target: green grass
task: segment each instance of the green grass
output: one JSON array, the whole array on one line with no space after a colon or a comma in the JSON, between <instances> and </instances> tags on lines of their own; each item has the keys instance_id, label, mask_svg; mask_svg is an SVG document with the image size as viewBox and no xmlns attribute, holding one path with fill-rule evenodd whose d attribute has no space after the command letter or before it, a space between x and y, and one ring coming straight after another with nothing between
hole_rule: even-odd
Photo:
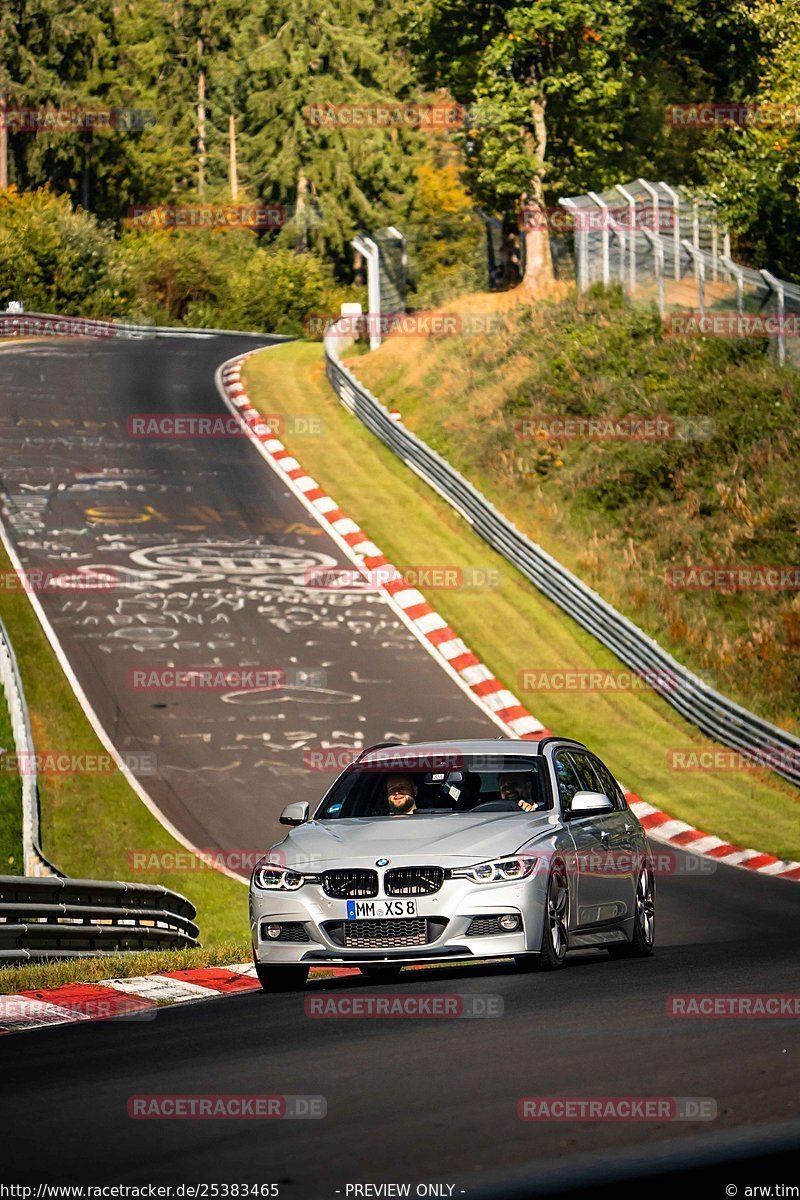
<instances>
[{"instance_id":1,"label":"green grass","mask_svg":"<svg viewBox=\"0 0 800 1200\"><path fill-rule=\"evenodd\" d=\"M19 875L24 873L22 833L22 808L21 779L16 771L0 769L0 874ZM2 690L0 690L0 749L9 753L14 754L14 743L10 717Z\"/></svg>"},{"instance_id":2,"label":"green grass","mask_svg":"<svg viewBox=\"0 0 800 1200\"><path fill-rule=\"evenodd\" d=\"M192 870L168 872L132 870L129 855L134 851L180 851L185 862L186 852L139 800L120 772L105 774L42 774L39 780L40 802L40 837L44 853L61 871L74 877L158 883L188 897L197 908L201 942L209 948L248 938L247 887L192 858ZM93 754L106 753L87 720L49 644L24 591L0 591L0 611L16 653L29 708L34 746L40 750ZM5 551L0 546L0 571L13 571Z\"/></svg>"},{"instance_id":3,"label":"green grass","mask_svg":"<svg viewBox=\"0 0 800 1200\"><path fill-rule=\"evenodd\" d=\"M404 422L457 467L522 530L724 694L791 731L800 730L800 596L797 591L674 590L664 580L669 566L706 565L797 565L800 494L795 482L800 451L800 373L776 367L756 339L666 337L656 307L625 302L621 295L594 292L575 302L575 296L506 311L494 336L439 339L394 338L358 364L356 374L389 406L400 408ZM615 417L627 414L709 422L713 437L646 441L520 437L518 422L534 416Z\"/></svg>"},{"instance_id":4,"label":"green grass","mask_svg":"<svg viewBox=\"0 0 800 1200\"><path fill-rule=\"evenodd\" d=\"M155 951L112 954L107 956L36 963L20 966L0 966L0 994L10 994L25 990L52 988L74 983L91 983L110 978L122 978L181 969L232 965L249 962L251 955L251 947L248 940L221 942L213 946L182 951Z\"/></svg>"},{"instance_id":5,"label":"green grass","mask_svg":"<svg viewBox=\"0 0 800 1200\"><path fill-rule=\"evenodd\" d=\"M600 752L619 779L651 803L707 831L742 845L800 860L800 827L797 791L765 770L742 773L676 772L667 765L667 752L673 748L714 746L654 694L618 695L597 692L524 694L518 690L518 673L525 669L621 668L621 664L485 545L457 514L342 408L325 379L321 345L297 342L263 351L248 362L245 373L253 403L264 412L275 412L277 395L282 413L315 415L323 420L323 436L286 436L287 448L400 569L423 565L493 568L500 573L501 586L480 591L456 590L429 591L428 598L485 663L550 729L586 742Z\"/></svg>"}]
</instances>

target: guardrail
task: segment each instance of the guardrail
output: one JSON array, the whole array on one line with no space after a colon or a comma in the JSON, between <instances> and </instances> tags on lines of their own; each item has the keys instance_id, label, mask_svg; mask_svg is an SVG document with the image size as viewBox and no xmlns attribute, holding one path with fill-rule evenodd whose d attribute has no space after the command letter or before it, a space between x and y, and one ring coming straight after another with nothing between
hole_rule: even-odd
<instances>
[{"instance_id":1,"label":"guardrail","mask_svg":"<svg viewBox=\"0 0 800 1200\"><path fill-rule=\"evenodd\" d=\"M3 622L0 619L0 682L7 701L18 762L24 763L26 768L20 775L21 784L23 825L22 829L24 872L32 876L55 875L59 873L43 854L39 841L39 803L35 756L27 706L15 654Z\"/></svg>"},{"instance_id":2,"label":"guardrail","mask_svg":"<svg viewBox=\"0 0 800 1200\"><path fill-rule=\"evenodd\" d=\"M0 962L22 962L46 959L70 958L130 951L184 949L196 946L199 931L193 920L197 911L186 898L159 885L64 878L44 878L0 876Z\"/></svg>"},{"instance_id":3,"label":"guardrail","mask_svg":"<svg viewBox=\"0 0 800 1200\"><path fill-rule=\"evenodd\" d=\"M267 339L271 342L295 340L292 335L285 335L247 331L177 326L163 327L137 324L122 320L25 312L0 311L0 337L79 336L107 338L176 337L197 337L234 336L251 338L261 341Z\"/></svg>"},{"instance_id":4,"label":"guardrail","mask_svg":"<svg viewBox=\"0 0 800 1200\"><path fill-rule=\"evenodd\" d=\"M324 338L327 377L343 405L444 499L471 525L475 532L525 576L536 587L636 672L645 673L661 696L697 728L719 742L756 760L800 787L800 739L731 701L691 672L639 628L521 532L441 456L399 422L338 358L336 326Z\"/></svg>"}]
</instances>

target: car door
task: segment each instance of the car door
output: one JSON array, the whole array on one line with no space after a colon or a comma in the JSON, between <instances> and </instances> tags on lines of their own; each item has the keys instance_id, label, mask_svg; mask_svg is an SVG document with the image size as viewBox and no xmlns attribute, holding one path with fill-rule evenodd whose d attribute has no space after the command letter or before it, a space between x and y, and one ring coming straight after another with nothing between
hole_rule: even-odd
<instances>
[{"instance_id":1,"label":"car door","mask_svg":"<svg viewBox=\"0 0 800 1200\"><path fill-rule=\"evenodd\" d=\"M599 788L614 804L615 810L605 818L609 834L608 840L613 850L612 876L615 881L615 890L618 900L625 905L628 913L634 912L635 906L636 884L643 848L640 830L628 807L621 789L607 766L595 754L587 753L586 756L598 782Z\"/></svg>"},{"instance_id":2,"label":"car door","mask_svg":"<svg viewBox=\"0 0 800 1200\"><path fill-rule=\"evenodd\" d=\"M611 812L570 816L569 825L576 851L576 869L575 876L578 904L578 924L583 928L602 926L619 920L630 914L633 908L634 894L631 833L633 826L623 809L624 802L610 774L597 759L586 751L571 748L557 752L558 756L565 755L578 786L574 791L593 791L606 795L614 806ZM561 774L566 774L566 766L561 766Z\"/></svg>"},{"instance_id":3,"label":"car door","mask_svg":"<svg viewBox=\"0 0 800 1200\"><path fill-rule=\"evenodd\" d=\"M559 800L564 820L573 841L574 851L568 869L571 899L572 925L578 929L596 923L597 912L603 901L603 891L593 876L588 873L587 865L599 860L604 851L600 832L596 825L596 817L571 815L571 802L577 792L596 789L594 783L590 788L588 779L582 777L568 749L562 748L555 751L552 759Z\"/></svg>"}]
</instances>

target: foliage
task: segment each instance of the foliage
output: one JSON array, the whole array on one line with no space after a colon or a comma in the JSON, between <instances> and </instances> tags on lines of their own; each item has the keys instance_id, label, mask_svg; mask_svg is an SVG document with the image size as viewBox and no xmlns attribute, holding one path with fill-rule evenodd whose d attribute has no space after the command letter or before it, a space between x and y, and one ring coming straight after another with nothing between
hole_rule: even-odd
<instances>
[{"instance_id":1,"label":"foliage","mask_svg":"<svg viewBox=\"0 0 800 1200\"><path fill-rule=\"evenodd\" d=\"M690 665L706 672L719 689L766 716L796 729L800 630L800 606L796 591L676 590L664 585L670 565L789 566L795 562L800 519L800 499L795 481L800 448L800 374L773 365L760 339L667 338L656 307L626 304L620 292L592 291L575 307L574 299L511 311L493 336L434 339L420 347L398 337L357 364L356 373L386 405L400 409L404 421L481 488L510 519ZM663 439L556 438L547 418L582 417L617 418L631 415L669 422Z\"/></svg>"},{"instance_id":2,"label":"foliage","mask_svg":"<svg viewBox=\"0 0 800 1200\"><path fill-rule=\"evenodd\" d=\"M737 236L741 256L759 266L768 266L774 273L800 281L800 260L797 249L800 239L800 0L759 0L739 6L748 25L748 40L757 55L758 81L744 96L753 104L781 106L773 112L785 112L774 123L735 125L714 132L702 156L705 171L718 196L727 222Z\"/></svg>"},{"instance_id":3,"label":"foliage","mask_svg":"<svg viewBox=\"0 0 800 1200\"><path fill-rule=\"evenodd\" d=\"M68 198L45 190L20 194L13 188L0 194L0 306L11 300L22 301L30 311L79 313L89 316L107 315L115 299L109 273L113 244L112 234L99 225L94 217L73 209Z\"/></svg>"}]
</instances>

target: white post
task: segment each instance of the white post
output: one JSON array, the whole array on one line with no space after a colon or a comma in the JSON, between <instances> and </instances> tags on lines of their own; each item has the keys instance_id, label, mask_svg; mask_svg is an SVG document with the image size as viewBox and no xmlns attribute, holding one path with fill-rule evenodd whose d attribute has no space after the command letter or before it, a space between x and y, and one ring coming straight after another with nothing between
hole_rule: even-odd
<instances>
[{"instance_id":1,"label":"white post","mask_svg":"<svg viewBox=\"0 0 800 1200\"><path fill-rule=\"evenodd\" d=\"M588 258L586 238L586 231L583 226L579 207L570 198L560 198L558 202L569 214L574 221L573 238L575 257L575 265L576 285L578 291L585 291L588 286Z\"/></svg>"},{"instance_id":2,"label":"white post","mask_svg":"<svg viewBox=\"0 0 800 1200\"><path fill-rule=\"evenodd\" d=\"M628 204L630 217L629 226L630 243L629 248L629 288L631 292L635 290L636 284L636 199L624 186L618 184L615 189L621 194Z\"/></svg>"},{"instance_id":3,"label":"white post","mask_svg":"<svg viewBox=\"0 0 800 1200\"><path fill-rule=\"evenodd\" d=\"M610 280L609 239L609 227L608 206L595 192L589 191L588 196L603 214L602 235L602 278L604 287L608 288Z\"/></svg>"},{"instance_id":4,"label":"white post","mask_svg":"<svg viewBox=\"0 0 800 1200\"><path fill-rule=\"evenodd\" d=\"M728 254L723 254L720 259L722 264L734 278L736 282L737 294L737 311L741 316L744 312L744 290L743 271L736 263L731 260Z\"/></svg>"},{"instance_id":5,"label":"white post","mask_svg":"<svg viewBox=\"0 0 800 1200\"><path fill-rule=\"evenodd\" d=\"M665 311L664 255L663 239L648 229L643 229L643 234L653 247L656 280L657 280L659 311L663 317Z\"/></svg>"},{"instance_id":6,"label":"white post","mask_svg":"<svg viewBox=\"0 0 800 1200\"><path fill-rule=\"evenodd\" d=\"M770 288L776 295L779 321L778 338L778 361L781 366L785 365L786 357L785 331L784 326L785 298L784 283L779 279L763 268L760 273Z\"/></svg>"},{"instance_id":7,"label":"white post","mask_svg":"<svg viewBox=\"0 0 800 1200\"><path fill-rule=\"evenodd\" d=\"M368 323L370 351L380 348L381 342L380 323L381 311L379 260L379 250L377 245L371 238L359 236L351 241L353 248L363 255L367 262L368 304L367 319Z\"/></svg>"},{"instance_id":8,"label":"white post","mask_svg":"<svg viewBox=\"0 0 800 1200\"><path fill-rule=\"evenodd\" d=\"M636 181L648 195L652 200L654 220L653 232L660 235L659 218L659 197L655 187L639 176Z\"/></svg>"},{"instance_id":9,"label":"white post","mask_svg":"<svg viewBox=\"0 0 800 1200\"><path fill-rule=\"evenodd\" d=\"M698 295L699 311L701 316L705 316L705 264L701 252L687 239L683 239L682 244L690 255L694 263L695 275L698 287Z\"/></svg>"},{"instance_id":10,"label":"white post","mask_svg":"<svg viewBox=\"0 0 800 1200\"><path fill-rule=\"evenodd\" d=\"M659 186L665 190L672 200L673 208L673 220L674 224L673 233L674 271L674 278L677 283L680 276L680 243L681 239L680 218L680 199L676 191L664 182L660 181Z\"/></svg>"}]
</instances>

